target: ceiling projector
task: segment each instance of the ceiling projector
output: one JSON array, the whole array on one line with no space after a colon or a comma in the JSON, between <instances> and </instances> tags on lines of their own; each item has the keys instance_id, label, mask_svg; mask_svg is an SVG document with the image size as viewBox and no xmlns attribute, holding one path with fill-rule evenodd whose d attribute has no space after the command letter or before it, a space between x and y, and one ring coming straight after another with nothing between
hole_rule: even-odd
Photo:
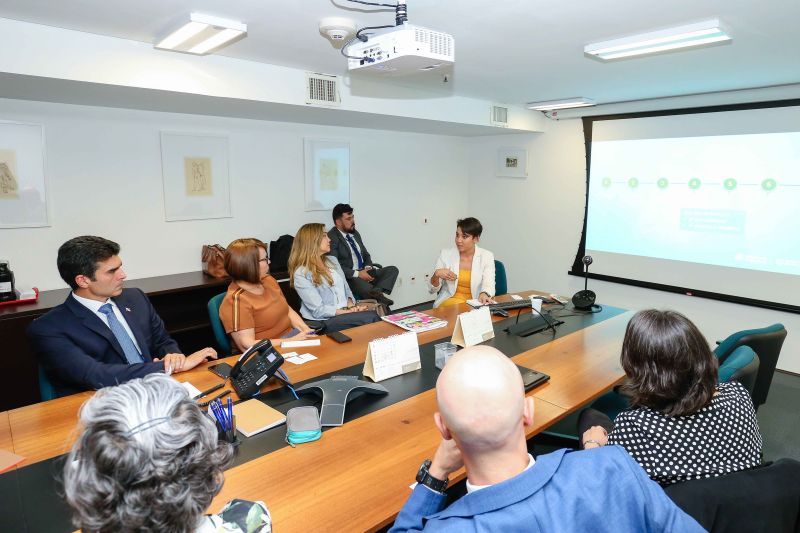
<instances>
[{"instance_id":1,"label":"ceiling projector","mask_svg":"<svg viewBox=\"0 0 800 533\"><path fill-rule=\"evenodd\" d=\"M454 40L451 35L406 23L370 34L366 42L354 42L348 49L348 70L380 73L390 75L402 75L422 71L430 71L444 68L454 64Z\"/></svg>"}]
</instances>

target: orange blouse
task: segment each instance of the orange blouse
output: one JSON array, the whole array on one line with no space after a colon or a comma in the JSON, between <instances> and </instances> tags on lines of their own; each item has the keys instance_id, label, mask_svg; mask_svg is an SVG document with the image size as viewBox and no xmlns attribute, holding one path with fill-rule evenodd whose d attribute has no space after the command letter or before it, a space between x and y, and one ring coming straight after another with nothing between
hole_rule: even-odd
<instances>
[{"instance_id":1,"label":"orange blouse","mask_svg":"<svg viewBox=\"0 0 800 533\"><path fill-rule=\"evenodd\" d=\"M277 338L291 330L292 326L288 313L290 308L275 278L269 275L260 280L265 291L260 295L255 295L239 287L235 281L231 282L221 305L219 313L222 322L227 333L254 328L255 339Z\"/></svg>"}]
</instances>

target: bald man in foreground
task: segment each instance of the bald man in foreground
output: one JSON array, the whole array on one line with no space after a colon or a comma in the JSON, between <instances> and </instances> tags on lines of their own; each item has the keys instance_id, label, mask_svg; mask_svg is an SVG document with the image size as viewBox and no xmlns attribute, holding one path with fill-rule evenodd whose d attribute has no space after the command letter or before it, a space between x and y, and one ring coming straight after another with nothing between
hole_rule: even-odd
<instances>
[{"instance_id":1,"label":"bald man in foreground","mask_svg":"<svg viewBox=\"0 0 800 533\"><path fill-rule=\"evenodd\" d=\"M478 346L462 350L448 362L437 381L438 412L433 417L443 439L432 460L423 462L417 477L418 484L399 514L391 531L490 531L563 532L582 531L635 532L666 531L687 532L704 531L695 520L680 510L620 446L610 446L578 452L562 450L534 458L527 452L525 428L533 423L534 398L524 396L524 387L518 368L504 355L492 347ZM447 477L463 466L467 469L467 494L445 509Z\"/></svg>"}]
</instances>

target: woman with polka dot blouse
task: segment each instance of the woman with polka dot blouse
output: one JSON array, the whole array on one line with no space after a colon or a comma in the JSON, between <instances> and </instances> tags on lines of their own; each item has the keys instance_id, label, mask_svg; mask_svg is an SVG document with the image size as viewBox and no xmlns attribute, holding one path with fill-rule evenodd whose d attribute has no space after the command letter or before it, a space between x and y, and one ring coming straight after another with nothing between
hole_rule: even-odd
<instances>
[{"instance_id":1,"label":"woman with polka dot blouse","mask_svg":"<svg viewBox=\"0 0 800 533\"><path fill-rule=\"evenodd\" d=\"M592 426L583 433L582 443L585 450L610 444L621 445L642 466L650 477L662 485L668 485L680 481L718 476L755 467L761 463L762 440L751 398L747 390L737 382L717 383L718 364L704 337L693 323L680 313L671 311L645 310L635 314L627 326L622 348L621 363L628 379L619 391L629 398L631 407L617 415L613 422L604 414L592 409L582 412L579 424L581 429Z\"/></svg>"}]
</instances>

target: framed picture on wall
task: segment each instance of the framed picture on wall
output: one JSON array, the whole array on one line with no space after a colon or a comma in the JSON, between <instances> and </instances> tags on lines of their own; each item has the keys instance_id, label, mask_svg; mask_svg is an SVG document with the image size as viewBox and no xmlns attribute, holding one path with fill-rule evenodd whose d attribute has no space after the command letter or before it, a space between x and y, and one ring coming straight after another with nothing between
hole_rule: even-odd
<instances>
[{"instance_id":1,"label":"framed picture on wall","mask_svg":"<svg viewBox=\"0 0 800 533\"><path fill-rule=\"evenodd\" d=\"M331 210L337 203L349 203L350 155L349 143L341 141L305 138L304 143L305 202L305 211Z\"/></svg>"},{"instance_id":2,"label":"framed picture on wall","mask_svg":"<svg viewBox=\"0 0 800 533\"><path fill-rule=\"evenodd\" d=\"M165 214L166 221L173 221L220 218L231 217L228 138L221 135L171 132L161 131L162 170Z\"/></svg>"},{"instance_id":3,"label":"framed picture on wall","mask_svg":"<svg viewBox=\"0 0 800 533\"><path fill-rule=\"evenodd\" d=\"M50 226L49 222L44 157L44 133L42 125L0 121L0 228L39 227Z\"/></svg>"},{"instance_id":4,"label":"framed picture on wall","mask_svg":"<svg viewBox=\"0 0 800 533\"><path fill-rule=\"evenodd\" d=\"M497 177L502 177L527 178L527 150L518 148L498 148L496 172Z\"/></svg>"}]
</instances>

